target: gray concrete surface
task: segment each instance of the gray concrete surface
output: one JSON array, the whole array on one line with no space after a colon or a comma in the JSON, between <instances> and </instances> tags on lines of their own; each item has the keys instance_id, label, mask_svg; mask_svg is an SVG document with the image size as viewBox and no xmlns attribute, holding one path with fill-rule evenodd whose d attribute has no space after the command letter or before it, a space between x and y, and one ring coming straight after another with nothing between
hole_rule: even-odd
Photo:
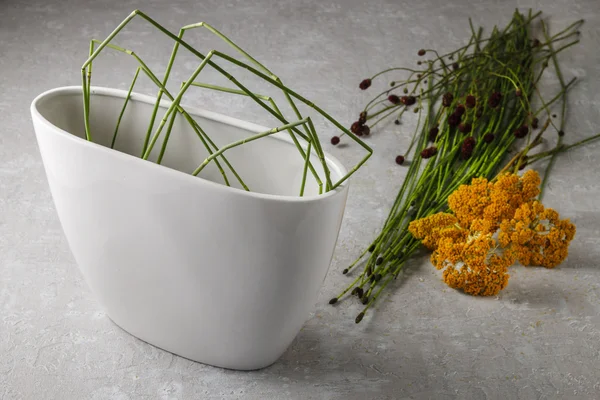
<instances>
[{"instance_id":1,"label":"gray concrete surface","mask_svg":"<svg viewBox=\"0 0 600 400\"><path fill-rule=\"evenodd\" d=\"M379 306L358 327L353 321L361 306L348 300L333 308L325 303L349 281L340 272L377 233L406 170L393 164L394 156L407 145L412 123L375 132L369 140L376 152L370 163L354 177L338 247L313 315L283 357L270 368L254 372L227 371L188 361L141 342L119 329L106 317L81 278L57 220L30 122L29 105L36 94L53 87L79 84L79 71L90 37L103 38L132 10L139 7L170 29L205 20L232 37L300 92L305 94L341 120L350 123L369 95L356 89L360 80L389 65L413 63L417 49L428 46L448 51L468 38L468 17L485 26L507 23L513 8L541 7L552 28L557 30L578 18L586 18L579 47L562 56L566 74L583 79L570 96L572 105L567 133L568 142L600 131L600 7L597 0L497 1L437 0L411 1L216 1L123 1L109 0L81 1L1 0L0 5L0 273L0 399L432 399L600 399L600 183L600 142L561 157L550 180L546 202L577 223L577 234L567 261L554 271L513 267L508 288L495 298L472 298L447 288L426 258L414 260ZM168 42L139 20L118 41L143 55L151 67L161 71L169 51ZM125 88L132 74L131 61L120 55L106 54L95 71L95 84ZM193 93L187 101L259 123L267 123L241 100L202 98ZM333 149L328 143L325 147L349 166L362 154L356 145ZM200 48L209 49L218 43L203 32L190 39ZM178 79L190 74L195 65L191 61L183 65ZM141 82L140 92L156 93L148 82ZM554 91L557 81L549 78L545 87Z\"/></svg>"}]
</instances>

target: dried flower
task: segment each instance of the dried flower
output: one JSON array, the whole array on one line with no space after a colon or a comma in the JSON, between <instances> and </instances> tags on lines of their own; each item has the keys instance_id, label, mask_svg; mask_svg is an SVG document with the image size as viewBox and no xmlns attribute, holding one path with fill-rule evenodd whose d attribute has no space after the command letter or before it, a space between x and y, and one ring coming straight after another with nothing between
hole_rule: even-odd
<instances>
[{"instance_id":1,"label":"dried flower","mask_svg":"<svg viewBox=\"0 0 600 400\"><path fill-rule=\"evenodd\" d=\"M426 247L432 250L431 262L437 269L444 270L443 279L449 286L477 296L495 295L507 285L509 277L508 269L517 259L524 265L539 265L552 269L567 257L569 243L575 235L575 226L568 220L560 220L557 211L545 208L537 201L533 200L539 193L540 178L536 171L529 170L520 178L514 174L501 174L494 183L482 178L474 178L470 185L462 185L447 200L453 213L438 213L409 223L409 232ZM497 241L494 235L500 229Z\"/></svg>"},{"instance_id":2,"label":"dried flower","mask_svg":"<svg viewBox=\"0 0 600 400\"><path fill-rule=\"evenodd\" d=\"M424 56L426 54L426 50L425 49L421 49L418 51L418 55L420 56Z\"/></svg>"},{"instance_id":3,"label":"dried flower","mask_svg":"<svg viewBox=\"0 0 600 400\"><path fill-rule=\"evenodd\" d=\"M425 218L412 221L409 225L409 231L416 239L420 239L423 245L432 250L437 249L439 241L443 238L451 238L454 240L465 240L467 236L468 232L458 226L458 220L453 214L445 213L437 213Z\"/></svg>"},{"instance_id":4,"label":"dried flower","mask_svg":"<svg viewBox=\"0 0 600 400\"><path fill-rule=\"evenodd\" d=\"M498 237L499 243L510 251L523 266L535 265L552 268L563 262L567 256L569 243L575 236L576 228L568 219L560 220L557 212L550 208L546 208L538 201L523 203L516 211L513 218L504 220L500 225L500 231Z\"/></svg>"},{"instance_id":5,"label":"dried flower","mask_svg":"<svg viewBox=\"0 0 600 400\"><path fill-rule=\"evenodd\" d=\"M461 226L469 228L474 220L482 218L492 222L495 228L503 219L512 218L516 209L523 203L530 201L539 194L540 177L535 170L528 170L521 178L514 174L504 174L499 176L495 182L489 182L484 178L474 178L469 185L462 185L448 197L448 205L454 212Z\"/></svg>"}]
</instances>

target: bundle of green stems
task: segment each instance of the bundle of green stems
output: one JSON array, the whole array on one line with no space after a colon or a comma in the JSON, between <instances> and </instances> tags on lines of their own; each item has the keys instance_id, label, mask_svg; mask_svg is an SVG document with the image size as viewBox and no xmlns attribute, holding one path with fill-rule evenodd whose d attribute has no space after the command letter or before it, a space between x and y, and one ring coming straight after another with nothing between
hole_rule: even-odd
<instances>
[{"instance_id":1,"label":"bundle of green stems","mask_svg":"<svg viewBox=\"0 0 600 400\"><path fill-rule=\"evenodd\" d=\"M540 16L541 12L523 14L516 10L510 22L501 30L495 26L488 38L483 38L483 28L475 29L470 21L471 37L467 45L443 55L432 49L419 49L419 69L400 67L389 68L361 82L360 88L366 90L375 79L397 72L409 74L406 79L392 81L387 89L378 94L368 103L351 129L357 135L369 135L374 126L393 118L397 125L406 112L418 113L416 128L406 152L396 157L396 163L403 164L409 159L408 171L381 231L374 240L343 273L354 277L353 281L329 302L334 304L347 295L356 296L365 306L355 319L358 324L384 290L398 275L420 246L420 242L408 232L409 222L447 209L447 198L455 190L475 177L495 178L502 171L516 172L535 162L548 159L542 189L557 154L595 139L597 135L567 146L562 143L565 126L567 95L575 80L565 81L557 59L558 54L579 42L579 29L584 21L577 21L552 36ZM542 76L554 72L560 83L560 90L550 99L543 98L539 86ZM553 131L558 135L556 146L547 151L532 154L532 150L542 143L543 135ZM535 39L532 34L534 23L539 23L542 35ZM551 113L555 106L559 115Z\"/></svg>"}]
</instances>

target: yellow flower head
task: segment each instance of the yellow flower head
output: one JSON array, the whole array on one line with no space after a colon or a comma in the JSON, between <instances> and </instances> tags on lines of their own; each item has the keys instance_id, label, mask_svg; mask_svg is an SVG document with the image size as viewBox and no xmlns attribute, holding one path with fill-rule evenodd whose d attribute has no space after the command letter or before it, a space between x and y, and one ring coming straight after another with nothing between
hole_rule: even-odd
<instances>
[{"instance_id":1,"label":"yellow flower head","mask_svg":"<svg viewBox=\"0 0 600 400\"><path fill-rule=\"evenodd\" d=\"M473 179L471 185L462 185L453 193L448 198L449 207L455 214L461 226L468 227L476 220L486 220L484 232L490 233L495 231L502 220L512 217L519 206L524 203L530 201L539 194L540 177L535 170L528 170L520 179L518 175L507 173L499 176L495 182L489 182L483 178ZM477 228L483 228L480 223Z\"/></svg>"},{"instance_id":2,"label":"yellow flower head","mask_svg":"<svg viewBox=\"0 0 600 400\"><path fill-rule=\"evenodd\" d=\"M508 268L514 261L514 255L509 252L501 252L491 234L478 235L480 236L468 238L466 242L452 245L449 241L441 241L439 246L432 256L432 263L439 269L445 268L443 275L444 281L451 287L462 290L466 293L473 295L486 296L495 295L507 285L509 277Z\"/></svg>"},{"instance_id":3,"label":"yellow flower head","mask_svg":"<svg viewBox=\"0 0 600 400\"><path fill-rule=\"evenodd\" d=\"M448 197L448 204L452 213L438 213L409 223L409 232L432 251L431 262L437 269L444 270L443 279L451 287L462 290L468 294L484 296L495 295L507 285L509 277L508 269L517 259L524 265L539 265L551 268L561 263L567 255L568 246L575 234L575 226L567 220L560 220L557 212L534 200L539 194L540 177L537 172L530 170L520 176L506 172L490 182L483 178L474 178L470 185L462 185ZM494 236L500 227L498 239Z\"/></svg>"},{"instance_id":4,"label":"yellow flower head","mask_svg":"<svg viewBox=\"0 0 600 400\"><path fill-rule=\"evenodd\" d=\"M409 224L409 232L416 238L422 240L423 245L432 250L436 249L438 242L441 238L450 238L456 241L464 240L464 239L469 233L457 226L457 219L454 215L447 213L437 213L421 219L413 221Z\"/></svg>"},{"instance_id":5,"label":"yellow flower head","mask_svg":"<svg viewBox=\"0 0 600 400\"><path fill-rule=\"evenodd\" d=\"M513 253L520 263L526 266L532 265L552 268L560 264L568 256L568 247L575 234L576 228L568 219L560 220L558 214L555 210L544 207L539 201L534 201L522 205L515 213L514 218L505 220L500 224L499 243Z\"/></svg>"}]
</instances>

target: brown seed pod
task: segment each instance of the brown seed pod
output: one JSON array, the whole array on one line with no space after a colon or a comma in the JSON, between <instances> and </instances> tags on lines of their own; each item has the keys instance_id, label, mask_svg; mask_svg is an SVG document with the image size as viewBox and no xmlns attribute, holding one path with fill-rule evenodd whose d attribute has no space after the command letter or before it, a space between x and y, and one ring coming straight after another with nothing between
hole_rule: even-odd
<instances>
[{"instance_id":1,"label":"brown seed pod","mask_svg":"<svg viewBox=\"0 0 600 400\"><path fill-rule=\"evenodd\" d=\"M400 98L396 95L392 94L388 96L388 101L395 105L400 104Z\"/></svg>"},{"instance_id":2,"label":"brown seed pod","mask_svg":"<svg viewBox=\"0 0 600 400\"><path fill-rule=\"evenodd\" d=\"M525 124L514 131L513 133L516 138L524 138L529 132L529 130L527 126Z\"/></svg>"},{"instance_id":3,"label":"brown seed pod","mask_svg":"<svg viewBox=\"0 0 600 400\"><path fill-rule=\"evenodd\" d=\"M436 126L434 127L432 127L429 131L429 133L428 137L429 141L434 142L437 138L437 136L439 132L439 128Z\"/></svg>"},{"instance_id":4,"label":"brown seed pod","mask_svg":"<svg viewBox=\"0 0 600 400\"><path fill-rule=\"evenodd\" d=\"M427 159L433 157L437 152L437 148L433 146L420 151L422 152L420 153L422 158Z\"/></svg>"},{"instance_id":5,"label":"brown seed pod","mask_svg":"<svg viewBox=\"0 0 600 400\"><path fill-rule=\"evenodd\" d=\"M448 107L452 104L454 97L452 93L448 92L444 94L442 100L442 105L446 107Z\"/></svg>"},{"instance_id":6,"label":"brown seed pod","mask_svg":"<svg viewBox=\"0 0 600 400\"><path fill-rule=\"evenodd\" d=\"M459 125L461 121L461 117L456 115L457 114L452 114L447 118L447 122L450 127L455 127Z\"/></svg>"},{"instance_id":7,"label":"brown seed pod","mask_svg":"<svg viewBox=\"0 0 600 400\"><path fill-rule=\"evenodd\" d=\"M401 98L401 102L405 105L408 106L412 105L416 103L416 98L413 96L404 96Z\"/></svg>"},{"instance_id":8,"label":"brown seed pod","mask_svg":"<svg viewBox=\"0 0 600 400\"><path fill-rule=\"evenodd\" d=\"M454 112L454 114L458 116L458 117L462 117L466 111L466 109L464 105L459 104L456 108Z\"/></svg>"},{"instance_id":9,"label":"brown seed pod","mask_svg":"<svg viewBox=\"0 0 600 400\"><path fill-rule=\"evenodd\" d=\"M483 141L486 143L490 143L495 139L495 135L492 133L488 133L483 136Z\"/></svg>"},{"instance_id":10,"label":"brown seed pod","mask_svg":"<svg viewBox=\"0 0 600 400\"><path fill-rule=\"evenodd\" d=\"M474 108L476 105L476 100L475 96L471 95L468 95L465 100L465 103L468 108Z\"/></svg>"},{"instance_id":11,"label":"brown seed pod","mask_svg":"<svg viewBox=\"0 0 600 400\"><path fill-rule=\"evenodd\" d=\"M470 133L472 130L472 125L468 123L463 123L459 124L458 128L461 133Z\"/></svg>"}]
</instances>

